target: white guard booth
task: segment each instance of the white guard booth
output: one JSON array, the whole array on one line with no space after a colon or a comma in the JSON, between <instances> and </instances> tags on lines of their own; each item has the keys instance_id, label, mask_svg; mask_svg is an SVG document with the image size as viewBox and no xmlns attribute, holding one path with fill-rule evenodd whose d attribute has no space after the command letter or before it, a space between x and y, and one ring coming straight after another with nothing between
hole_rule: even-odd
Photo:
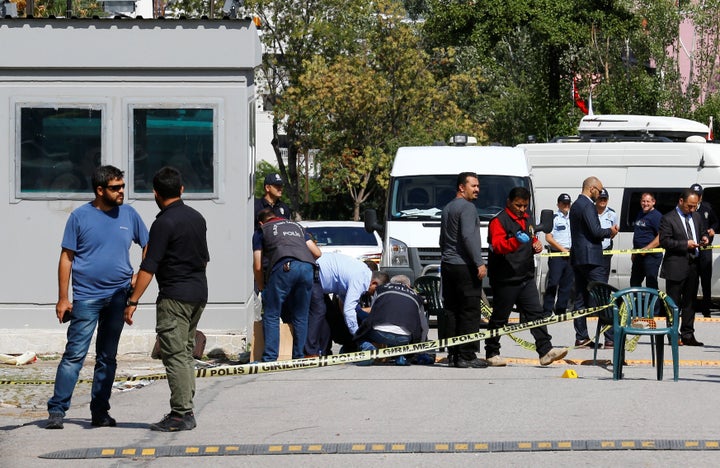
<instances>
[{"instance_id":1,"label":"white guard booth","mask_svg":"<svg viewBox=\"0 0 720 468\"><path fill-rule=\"evenodd\" d=\"M126 171L126 202L138 210L149 228L158 211L153 198L151 182L155 171L166 164L180 168L185 178L185 202L207 218L211 261L208 267L209 303L198 328L244 337L254 306L251 253L255 156L255 92L254 71L261 61L261 47L256 28L250 20L38 19L0 18L0 36L4 45L0 67L0 210L0 246L3 262L0 293L0 327L5 333L0 353L21 353L34 345L37 352L63 351L55 346L4 338L17 334L32 335L34 330L64 334L65 326L57 324L54 309L57 298L57 266L63 229L70 212L93 198L88 176L98 164L112 164ZM154 334L156 287L155 281L144 296L133 327L124 332ZM139 266L140 250L134 245L132 253L134 268Z\"/></svg>"}]
</instances>

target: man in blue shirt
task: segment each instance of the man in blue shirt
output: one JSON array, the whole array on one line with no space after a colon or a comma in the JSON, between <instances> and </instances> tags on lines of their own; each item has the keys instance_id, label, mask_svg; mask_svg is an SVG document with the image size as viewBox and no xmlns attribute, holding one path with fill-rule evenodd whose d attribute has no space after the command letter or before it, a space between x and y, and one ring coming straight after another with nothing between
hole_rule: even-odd
<instances>
[{"instance_id":1,"label":"man in blue shirt","mask_svg":"<svg viewBox=\"0 0 720 468\"><path fill-rule=\"evenodd\" d=\"M550 316L554 312L558 314L565 313L569 302L574 282L574 272L570 263L569 255L565 256L551 256L548 260L548 272L546 276L547 280L543 304L543 316ZM550 253L570 252L571 246L571 237L569 215L572 200L569 194L561 193L557 200L558 209L554 215L552 232L546 234L545 237Z\"/></svg>"},{"instance_id":2,"label":"man in blue shirt","mask_svg":"<svg viewBox=\"0 0 720 468\"><path fill-rule=\"evenodd\" d=\"M148 231L138 213L131 207L124 204L124 172L114 166L102 166L93 171L92 182L95 198L92 202L81 205L70 214L64 232L58 270L59 296L56 306L56 316L61 323L69 320L66 348L57 370L53 395L48 402L49 420L46 429L63 429L63 419L70 406L71 398L90 345L93 334L97 325L96 354L90 405L93 426L115 426L117 421L108 414L110 407L109 401L117 365L116 360L117 350L124 323L123 313L128 293L135 280L129 256L129 249L133 242L145 248L148 241ZM73 302L69 301L68 290L72 275Z\"/></svg>"},{"instance_id":3,"label":"man in blue shirt","mask_svg":"<svg viewBox=\"0 0 720 468\"><path fill-rule=\"evenodd\" d=\"M308 332L305 347L305 355L312 356L330 353L331 340L343 346L342 352L356 351L354 336L358 329L359 316L365 316L360 303L361 297L364 293L373 294L377 287L390 281L387 273L379 271L371 271L365 263L352 257L338 253L326 252L316 261L319 268L319 279L313 286L308 322ZM328 294L333 294L333 301L328 298Z\"/></svg>"},{"instance_id":4,"label":"man in blue shirt","mask_svg":"<svg viewBox=\"0 0 720 468\"><path fill-rule=\"evenodd\" d=\"M608 206L609 194L606 189L603 188L600 192L596 201L596 207L601 228L609 228L618 224L617 214L613 209ZM603 255L603 262L604 260L603 282L608 283L609 279L612 255ZM613 246L613 240L610 238L605 238L602 242L603 251L611 250Z\"/></svg>"},{"instance_id":5,"label":"man in blue shirt","mask_svg":"<svg viewBox=\"0 0 720 468\"><path fill-rule=\"evenodd\" d=\"M638 213L634 226L633 249L651 249L659 247L659 231L662 214L655 210L655 199L652 193L646 192L641 195L640 203L642 211ZM662 253L643 253L631 255L632 265L630 280L630 286L641 286L644 279L646 287L658 289L658 274L663 257Z\"/></svg>"}]
</instances>

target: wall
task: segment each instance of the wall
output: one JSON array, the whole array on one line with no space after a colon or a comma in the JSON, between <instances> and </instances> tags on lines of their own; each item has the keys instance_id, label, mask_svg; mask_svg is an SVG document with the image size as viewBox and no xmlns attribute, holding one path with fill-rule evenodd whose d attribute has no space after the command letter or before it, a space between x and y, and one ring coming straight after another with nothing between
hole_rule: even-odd
<instances>
[{"instance_id":1,"label":"wall","mask_svg":"<svg viewBox=\"0 0 720 468\"><path fill-rule=\"evenodd\" d=\"M133 182L137 167L137 139L131 118L138 109L183 109L208 108L213 110L211 186L209 193L189 193L185 201L206 216L211 260L208 269L210 300L200 326L206 329L246 330L254 292L251 271L252 190L255 162L254 137L254 68L260 64L261 50L254 24L243 20L114 20L0 19L0 35L6 45L0 67L0 146L0 216L5 227L0 232L0 245L5 266L0 273L0 316L3 320L2 328L58 328L53 312L57 295L57 265L63 228L70 211L93 198L91 192L71 193L28 194L18 190L22 166L21 108L45 106L49 109L84 106L102 111L101 163L112 164L126 171L126 201L138 210L149 228L158 210L151 195L135 189ZM143 297L135 328L154 328L154 299L157 291L154 285ZM133 264L139 265L139 248L133 248Z\"/></svg>"}]
</instances>

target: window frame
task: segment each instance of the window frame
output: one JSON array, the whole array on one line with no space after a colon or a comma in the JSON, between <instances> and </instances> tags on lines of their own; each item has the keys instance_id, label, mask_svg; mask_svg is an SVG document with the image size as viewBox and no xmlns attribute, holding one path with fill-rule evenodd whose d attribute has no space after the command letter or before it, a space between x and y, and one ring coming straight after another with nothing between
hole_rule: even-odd
<instances>
[{"instance_id":1,"label":"window frame","mask_svg":"<svg viewBox=\"0 0 720 468\"><path fill-rule=\"evenodd\" d=\"M32 192L23 192L22 187L22 109L62 109L60 108L100 111L100 156L101 164L107 164L108 144L108 116L111 111L109 102L104 99L66 99L35 97L16 97L11 100L10 128L14 131L14 145L11 149L13 167L12 168L14 190L12 202L16 203L23 200L88 200L94 197L92 189L85 192L66 192L47 190Z\"/></svg>"},{"instance_id":2,"label":"window frame","mask_svg":"<svg viewBox=\"0 0 720 468\"><path fill-rule=\"evenodd\" d=\"M221 149L221 140L220 135L223 130L222 124L224 120L222 99L165 97L161 102L157 98L149 99L126 99L123 106L124 118L127 125L127 145L126 154L127 166L126 175L127 185L126 192L130 198L140 200L154 200L153 192L139 192L135 190L134 131L134 109L165 109L169 110L176 109L211 109L213 113L213 121L212 125L213 133L213 155L212 170L213 186L211 192L197 192L183 191L183 198L190 200L216 200L220 198Z\"/></svg>"}]
</instances>

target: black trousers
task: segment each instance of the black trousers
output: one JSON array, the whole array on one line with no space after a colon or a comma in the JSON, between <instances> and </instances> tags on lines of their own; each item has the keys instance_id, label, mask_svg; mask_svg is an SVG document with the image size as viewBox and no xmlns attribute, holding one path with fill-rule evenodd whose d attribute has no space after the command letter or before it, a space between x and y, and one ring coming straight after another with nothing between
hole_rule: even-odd
<instances>
[{"instance_id":1,"label":"black trousers","mask_svg":"<svg viewBox=\"0 0 720 468\"><path fill-rule=\"evenodd\" d=\"M478 332L481 324L482 281L477 278L477 268L473 266L441 263L442 277L442 292L446 317L445 328L445 336L449 338ZM475 359L479 350L479 342L465 343L448 348L448 358L451 362L456 358L467 360Z\"/></svg>"},{"instance_id":2,"label":"black trousers","mask_svg":"<svg viewBox=\"0 0 720 468\"><path fill-rule=\"evenodd\" d=\"M603 265L588 265L576 265L573 267L575 274L576 299L575 303L578 310L595 306L595 304L591 304L589 299L588 284L594 281L605 282L605 269ZM586 316L574 319L574 324L576 340L580 341L589 339ZM605 335L606 340L612 340L612 335L607 331Z\"/></svg>"},{"instance_id":3,"label":"black trousers","mask_svg":"<svg viewBox=\"0 0 720 468\"><path fill-rule=\"evenodd\" d=\"M698 260L694 259L686 277L679 281L666 279L666 287L667 293L676 304L680 310L681 321L680 328L680 338L694 336L694 322L695 318L694 301L697 295L699 279L698 270Z\"/></svg>"},{"instance_id":4,"label":"black trousers","mask_svg":"<svg viewBox=\"0 0 720 468\"><path fill-rule=\"evenodd\" d=\"M314 282L311 294L311 300L308 318L308 322L307 337L304 349L305 355L326 355L330 354L331 346L331 327L327 317L328 304L330 300L329 296L324 295L320 282Z\"/></svg>"},{"instance_id":5,"label":"black trousers","mask_svg":"<svg viewBox=\"0 0 720 468\"><path fill-rule=\"evenodd\" d=\"M533 278L518 284L492 284L493 298L493 311L488 326L489 330L497 329L507 325L509 316L514 305L517 306L521 323L542 319L545 315L539 299L539 294ZM530 329L535 341L538 354L541 358L552 349L551 336L545 326ZM500 354L500 337L494 337L485 340L486 357L489 358Z\"/></svg>"},{"instance_id":6,"label":"black trousers","mask_svg":"<svg viewBox=\"0 0 720 468\"><path fill-rule=\"evenodd\" d=\"M711 290L712 270L712 250L701 250L699 253L699 267L700 283L702 290L702 300L700 308L701 312L709 312L712 307L712 294Z\"/></svg>"}]
</instances>

